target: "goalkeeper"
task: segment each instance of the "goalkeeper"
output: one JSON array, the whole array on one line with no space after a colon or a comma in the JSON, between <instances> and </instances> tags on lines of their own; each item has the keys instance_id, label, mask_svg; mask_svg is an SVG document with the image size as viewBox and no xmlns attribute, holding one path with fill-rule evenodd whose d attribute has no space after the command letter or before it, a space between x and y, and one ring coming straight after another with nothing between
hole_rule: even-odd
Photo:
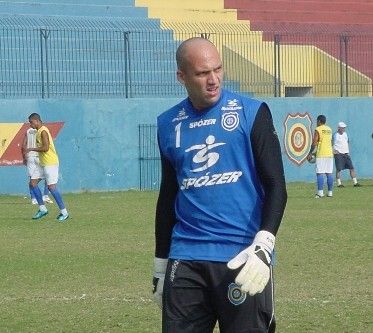
<instances>
[{"instance_id":1,"label":"goalkeeper","mask_svg":"<svg viewBox=\"0 0 373 333\"><path fill-rule=\"evenodd\" d=\"M162 332L183 333L212 333L217 322L221 333L248 332L275 332L272 267L275 239L285 208L287 196L280 146L269 108L265 103L222 89L223 67L217 48L208 40L195 37L182 42L176 53L177 79L186 89L188 97L158 117L158 140L162 166L162 179L156 210L155 234L156 240L153 283L153 294L162 309Z\"/></svg>"}]
</instances>

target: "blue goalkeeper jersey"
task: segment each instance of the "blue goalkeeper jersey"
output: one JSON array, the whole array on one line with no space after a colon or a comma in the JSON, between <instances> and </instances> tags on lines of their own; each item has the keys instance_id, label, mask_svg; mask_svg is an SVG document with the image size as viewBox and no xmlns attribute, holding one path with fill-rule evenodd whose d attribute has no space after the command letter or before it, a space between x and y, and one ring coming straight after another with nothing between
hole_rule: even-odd
<instances>
[{"instance_id":1,"label":"blue goalkeeper jersey","mask_svg":"<svg viewBox=\"0 0 373 333\"><path fill-rule=\"evenodd\" d=\"M175 207L176 223L173 230L169 257L174 259L195 260L204 260L226 262L251 243L261 224L261 213L264 193L256 171L250 139L250 134L258 109L262 102L223 90L221 97L215 105L202 111L195 110L188 98L158 117L158 138L160 151L163 157L169 161L175 170L179 188L176 196Z\"/></svg>"}]
</instances>

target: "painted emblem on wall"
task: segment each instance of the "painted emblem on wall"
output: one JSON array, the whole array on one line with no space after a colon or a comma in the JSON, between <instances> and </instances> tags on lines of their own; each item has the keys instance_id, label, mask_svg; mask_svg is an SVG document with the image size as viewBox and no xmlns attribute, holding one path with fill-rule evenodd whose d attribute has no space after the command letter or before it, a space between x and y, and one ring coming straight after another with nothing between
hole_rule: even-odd
<instances>
[{"instance_id":1,"label":"painted emblem on wall","mask_svg":"<svg viewBox=\"0 0 373 333\"><path fill-rule=\"evenodd\" d=\"M30 128L29 123L0 123L0 166L9 166L22 165L23 163L21 148L24 136L28 128ZM61 122L51 122L49 123L43 123L49 130L54 140L65 123Z\"/></svg>"},{"instance_id":2,"label":"painted emblem on wall","mask_svg":"<svg viewBox=\"0 0 373 333\"><path fill-rule=\"evenodd\" d=\"M289 159L295 164L300 165L305 161L309 151L312 141L312 132L311 127L312 123L310 115L307 113L301 114L300 112L295 114L288 114L285 120L284 125L285 129L284 134L284 143L285 151Z\"/></svg>"}]
</instances>

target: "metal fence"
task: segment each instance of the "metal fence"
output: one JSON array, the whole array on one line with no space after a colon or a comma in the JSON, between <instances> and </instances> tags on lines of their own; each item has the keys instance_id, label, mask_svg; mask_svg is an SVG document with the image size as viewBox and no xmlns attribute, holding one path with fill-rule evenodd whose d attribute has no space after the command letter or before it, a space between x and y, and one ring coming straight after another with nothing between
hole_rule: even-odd
<instances>
[{"instance_id":1,"label":"metal fence","mask_svg":"<svg viewBox=\"0 0 373 333\"><path fill-rule=\"evenodd\" d=\"M139 185L140 190L158 190L160 185L161 172L160 167L160 159L157 142L157 126L153 124L140 124L138 128L139 148L139 176L140 180Z\"/></svg>"},{"instance_id":2,"label":"metal fence","mask_svg":"<svg viewBox=\"0 0 373 333\"><path fill-rule=\"evenodd\" d=\"M192 36L202 36L211 40L217 45L221 53L225 69L225 86L230 89L254 96L276 97L307 96L372 96L373 61L373 34L358 35L314 34L264 34L257 32L248 33L186 32L177 32L170 30L128 31L97 29L64 29L1 27L0 32L0 98L116 98L185 96L184 88L176 81L175 50L181 41Z\"/></svg>"}]
</instances>

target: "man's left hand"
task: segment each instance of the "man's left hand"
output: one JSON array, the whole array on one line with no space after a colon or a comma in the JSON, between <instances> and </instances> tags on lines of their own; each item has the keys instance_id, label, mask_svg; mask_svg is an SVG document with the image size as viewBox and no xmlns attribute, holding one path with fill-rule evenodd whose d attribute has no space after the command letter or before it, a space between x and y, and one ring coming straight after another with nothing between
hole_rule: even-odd
<instances>
[{"instance_id":1,"label":"man's left hand","mask_svg":"<svg viewBox=\"0 0 373 333\"><path fill-rule=\"evenodd\" d=\"M235 281L240 287L243 292L247 292L252 296L263 291L270 278L270 272L271 254L273 250L275 242L275 236L269 232L263 230L258 232L251 246L242 251L235 257L228 262L227 266L231 269L236 269L243 265L242 269L236 277Z\"/></svg>"}]
</instances>

